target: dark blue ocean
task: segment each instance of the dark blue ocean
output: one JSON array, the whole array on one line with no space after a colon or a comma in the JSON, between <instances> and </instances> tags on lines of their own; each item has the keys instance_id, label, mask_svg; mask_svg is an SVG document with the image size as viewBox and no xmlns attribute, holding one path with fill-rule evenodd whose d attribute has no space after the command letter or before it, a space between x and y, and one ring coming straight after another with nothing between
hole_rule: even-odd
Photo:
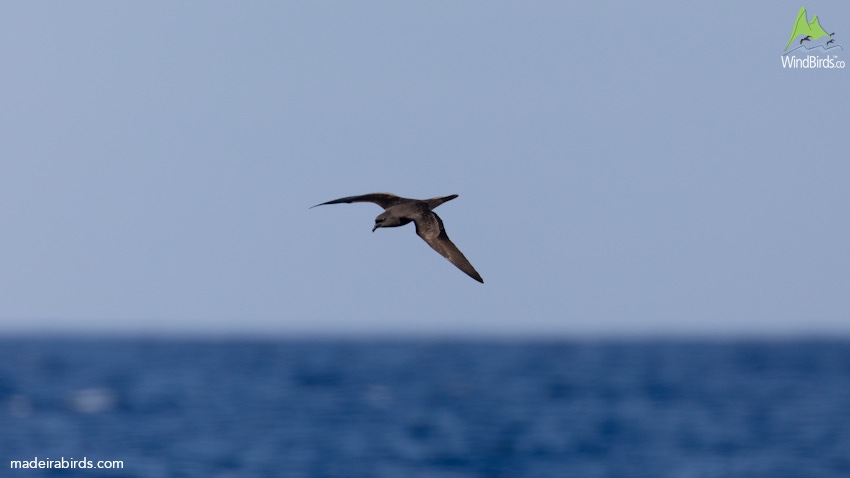
<instances>
[{"instance_id":1,"label":"dark blue ocean","mask_svg":"<svg viewBox=\"0 0 850 478\"><path fill-rule=\"evenodd\" d=\"M558 477L747 477L850 477L850 341L701 342L697 341L597 342L358 341L225 341L2 339L0 347L0 477L82 476L95 477ZM13 461L121 461L122 469L11 469Z\"/></svg>"}]
</instances>

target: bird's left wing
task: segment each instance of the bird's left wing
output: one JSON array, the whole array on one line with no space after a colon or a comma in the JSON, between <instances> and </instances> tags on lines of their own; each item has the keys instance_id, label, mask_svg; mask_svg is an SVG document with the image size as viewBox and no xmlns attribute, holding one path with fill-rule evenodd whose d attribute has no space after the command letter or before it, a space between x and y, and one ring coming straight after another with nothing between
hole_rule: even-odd
<instances>
[{"instance_id":1,"label":"bird's left wing","mask_svg":"<svg viewBox=\"0 0 850 478\"><path fill-rule=\"evenodd\" d=\"M363 195L346 197L318 204L310 208L322 205L361 202L372 202L386 209L401 202L409 201L409 199L400 197L389 193L372 193Z\"/></svg>"}]
</instances>

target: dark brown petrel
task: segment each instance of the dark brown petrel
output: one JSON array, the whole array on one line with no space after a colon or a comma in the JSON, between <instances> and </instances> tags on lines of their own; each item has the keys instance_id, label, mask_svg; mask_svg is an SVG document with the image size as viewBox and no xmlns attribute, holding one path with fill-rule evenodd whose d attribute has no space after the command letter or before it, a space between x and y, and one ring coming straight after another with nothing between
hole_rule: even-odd
<instances>
[{"instance_id":1,"label":"dark brown petrel","mask_svg":"<svg viewBox=\"0 0 850 478\"><path fill-rule=\"evenodd\" d=\"M471 264L449 238L444 228L442 220L432 210L443 203L458 197L457 194L423 200L404 198L388 193L373 193L363 195L346 197L319 204L313 207L331 204L363 202L372 202L384 208L384 212L376 217L373 232L380 227L398 227L414 222L417 235L435 250L457 267L471 277L483 284L483 280Z\"/></svg>"}]
</instances>

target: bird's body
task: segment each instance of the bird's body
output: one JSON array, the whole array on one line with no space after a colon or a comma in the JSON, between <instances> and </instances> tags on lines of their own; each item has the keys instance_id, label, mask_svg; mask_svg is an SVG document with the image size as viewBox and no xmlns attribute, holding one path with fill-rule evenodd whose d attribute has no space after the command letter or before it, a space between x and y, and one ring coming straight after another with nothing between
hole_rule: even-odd
<instances>
[{"instance_id":1,"label":"bird's body","mask_svg":"<svg viewBox=\"0 0 850 478\"><path fill-rule=\"evenodd\" d=\"M372 193L363 195L346 197L319 204L313 207L331 204L363 202L372 202L384 208L384 212L376 217L373 232L380 227L399 227L414 221L417 234L435 250L457 267L475 280L483 283L483 279L460 251L452 242L446 234L442 221L432 210L438 206L459 196L453 195L422 200L405 198L388 193Z\"/></svg>"}]
</instances>

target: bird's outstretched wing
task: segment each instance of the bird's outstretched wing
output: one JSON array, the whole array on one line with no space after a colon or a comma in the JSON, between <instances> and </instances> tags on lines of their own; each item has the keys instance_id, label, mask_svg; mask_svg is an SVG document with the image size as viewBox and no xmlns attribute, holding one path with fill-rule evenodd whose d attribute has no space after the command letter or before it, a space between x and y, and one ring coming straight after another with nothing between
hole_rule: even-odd
<instances>
[{"instance_id":1,"label":"bird's outstretched wing","mask_svg":"<svg viewBox=\"0 0 850 478\"><path fill-rule=\"evenodd\" d=\"M429 245L440 254L465 273L482 284L484 281L471 264L461 252L449 238L446 233L441 219L434 213L429 211L428 213L421 215L414 221L416 228L416 233Z\"/></svg>"},{"instance_id":2,"label":"bird's outstretched wing","mask_svg":"<svg viewBox=\"0 0 850 478\"><path fill-rule=\"evenodd\" d=\"M345 203L364 202L372 202L386 209L392 206L403 202L412 201L411 199L404 198L388 193L373 193L363 195L346 197L322 203L311 207L316 207L322 205Z\"/></svg>"}]
</instances>

